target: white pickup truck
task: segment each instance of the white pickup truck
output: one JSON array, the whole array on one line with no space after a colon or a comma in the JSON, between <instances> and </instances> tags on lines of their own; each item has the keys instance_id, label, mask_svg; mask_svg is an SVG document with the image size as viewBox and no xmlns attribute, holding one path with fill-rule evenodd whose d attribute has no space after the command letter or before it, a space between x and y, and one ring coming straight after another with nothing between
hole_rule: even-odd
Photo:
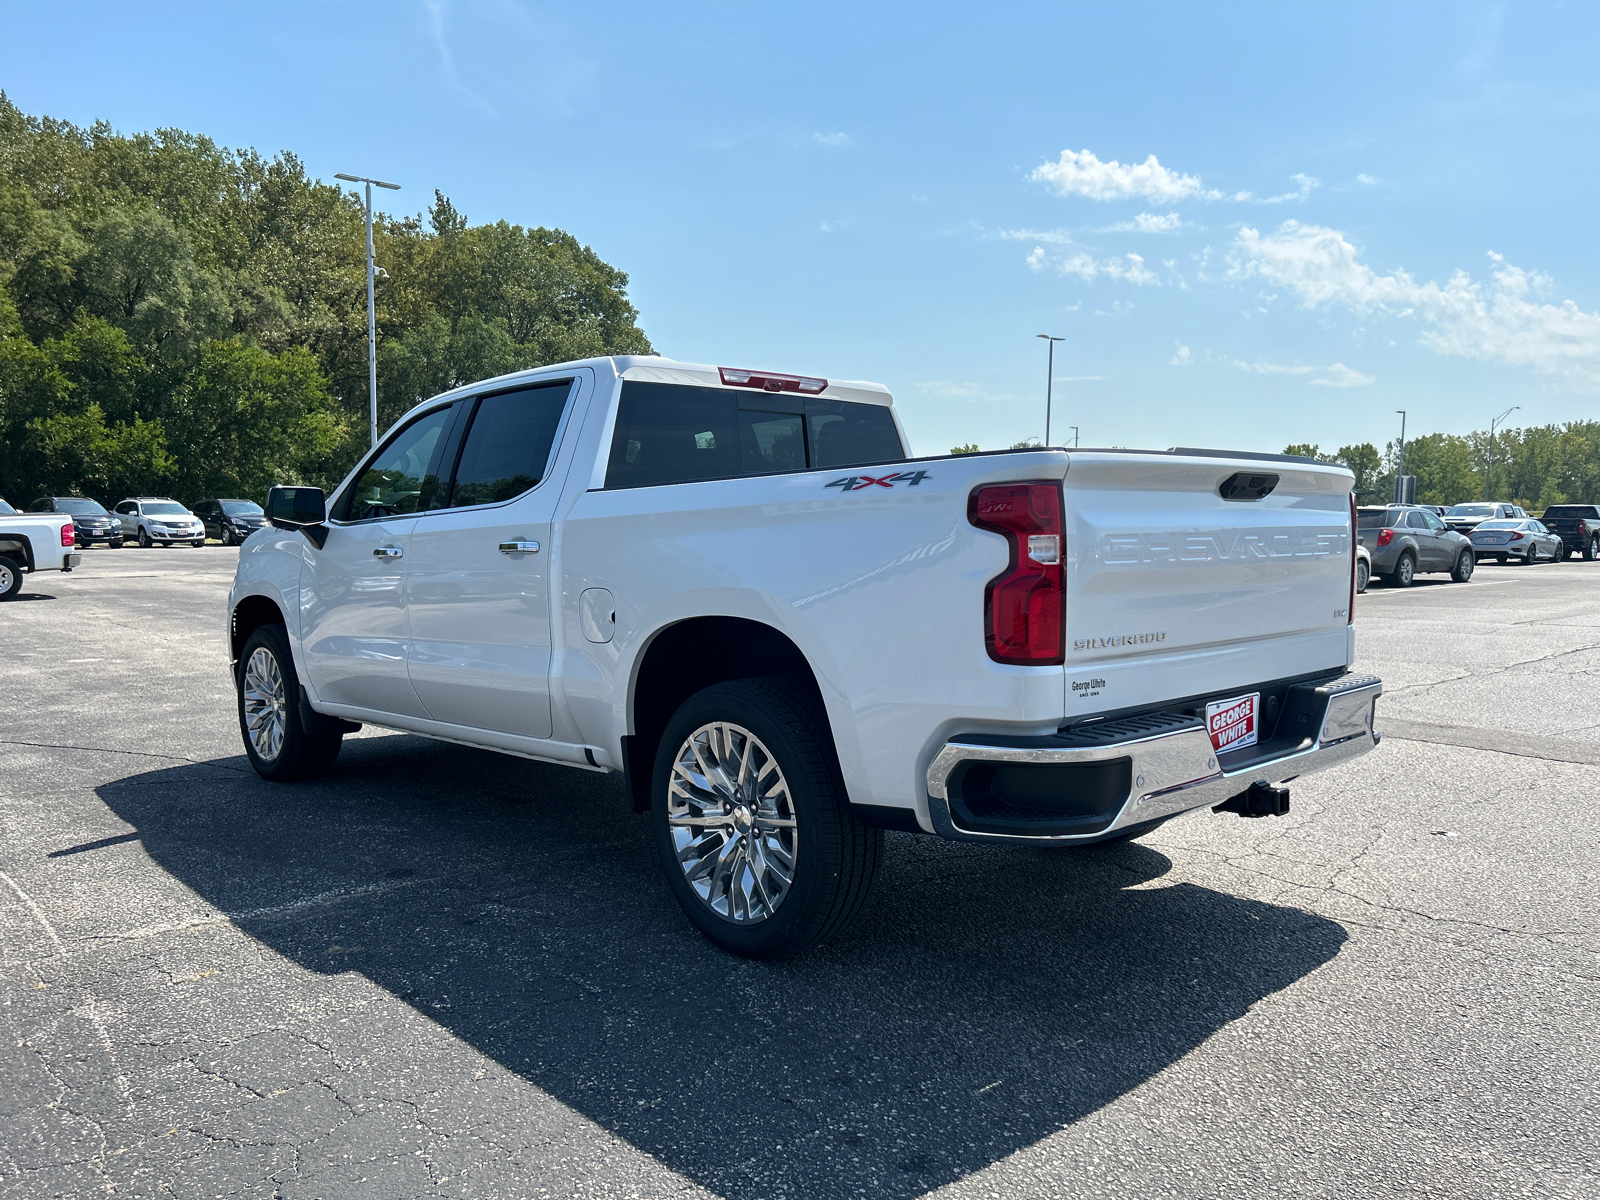
<instances>
[{"instance_id":1,"label":"white pickup truck","mask_svg":"<svg viewBox=\"0 0 1600 1200\"><path fill-rule=\"evenodd\" d=\"M1213 451L1031 450L910 459L888 391L876 385L618 356L553 366L464 387L417 406L336 489L274 488L269 521L243 544L226 627L245 749L267 779L303 778L333 764L343 735L364 722L589 770L625 772L635 808L650 812L666 876L690 920L721 946L752 957L789 955L836 932L859 910L878 867L884 829L1021 845L1074 846L1135 836L1184 811L1214 807L1256 817L1287 810L1286 782L1370 750L1379 679L1350 673L1355 550L1351 473L1304 459Z\"/></svg>"},{"instance_id":2,"label":"white pickup truck","mask_svg":"<svg viewBox=\"0 0 1600 1200\"><path fill-rule=\"evenodd\" d=\"M5 501L0 500L0 601L11 600L20 592L25 574L43 570L58 570L69 572L81 563L82 553L76 549L73 517L66 513L19 513Z\"/></svg>"}]
</instances>

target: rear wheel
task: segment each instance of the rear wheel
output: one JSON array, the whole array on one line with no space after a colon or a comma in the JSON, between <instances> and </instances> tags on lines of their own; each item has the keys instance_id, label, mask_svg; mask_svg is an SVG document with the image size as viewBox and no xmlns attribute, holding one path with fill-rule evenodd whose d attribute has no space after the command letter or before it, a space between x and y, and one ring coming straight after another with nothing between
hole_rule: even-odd
<instances>
[{"instance_id":1,"label":"rear wheel","mask_svg":"<svg viewBox=\"0 0 1600 1200\"><path fill-rule=\"evenodd\" d=\"M1411 586L1414 580L1415 572L1415 561L1410 553L1406 552L1400 556L1393 571L1390 576L1390 581L1393 586L1404 588Z\"/></svg>"},{"instance_id":2,"label":"rear wheel","mask_svg":"<svg viewBox=\"0 0 1600 1200\"><path fill-rule=\"evenodd\" d=\"M669 722L657 751L652 779L652 818L660 857L671 890L691 922L716 945L745 957L772 959L790 957L843 931L860 911L877 872L884 844L881 830L866 827L853 813L838 767L827 722L817 700L792 680L768 678L731 681L704 689L689 698Z\"/></svg>"},{"instance_id":3,"label":"rear wheel","mask_svg":"<svg viewBox=\"0 0 1600 1200\"><path fill-rule=\"evenodd\" d=\"M240 726L247 755L255 771L268 780L281 781L313 777L331 768L340 751L343 733L308 734L301 719L301 691L283 625L265 625L254 631L246 641L236 673Z\"/></svg>"},{"instance_id":4,"label":"rear wheel","mask_svg":"<svg viewBox=\"0 0 1600 1200\"><path fill-rule=\"evenodd\" d=\"M8 557L0 556L0 602L12 599L20 592L23 576L23 570L20 564Z\"/></svg>"},{"instance_id":5,"label":"rear wheel","mask_svg":"<svg viewBox=\"0 0 1600 1200\"><path fill-rule=\"evenodd\" d=\"M1370 583L1370 568L1366 560L1358 558L1356 568L1356 591L1363 594Z\"/></svg>"},{"instance_id":6,"label":"rear wheel","mask_svg":"<svg viewBox=\"0 0 1600 1200\"><path fill-rule=\"evenodd\" d=\"M1585 561L1593 561L1600 558L1600 535L1596 535L1590 539L1583 551L1583 557Z\"/></svg>"},{"instance_id":7,"label":"rear wheel","mask_svg":"<svg viewBox=\"0 0 1600 1200\"><path fill-rule=\"evenodd\" d=\"M1462 550L1451 573L1451 578L1457 582L1466 582L1470 580L1475 567L1475 556L1471 550Z\"/></svg>"}]
</instances>

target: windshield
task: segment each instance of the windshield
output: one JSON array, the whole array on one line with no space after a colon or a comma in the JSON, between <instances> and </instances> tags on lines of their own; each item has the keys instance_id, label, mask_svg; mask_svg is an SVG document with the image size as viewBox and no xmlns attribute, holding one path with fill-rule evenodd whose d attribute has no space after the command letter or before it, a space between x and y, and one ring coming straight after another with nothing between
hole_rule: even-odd
<instances>
[{"instance_id":1,"label":"windshield","mask_svg":"<svg viewBox=\"0 0 1600 1200\"><path fill-rule=\"evenodd\" d=\"M163 515L184 516L189 515L188 510L176 502L170 501L143 502L142 510L145 515Z\"/></svg>"},{"instance_id":2,"label":"windshield","mask_svg":"<svg viewBox=\"0 0 1600 1200\"><path fill-rule=\"evenodd\" d=\"M1495 516L1498 510L1494 504L1482 503L1475 504L1458 504L1450 508L1448 515L1455 516Z\"/></svg>"},{"instance_id":3,"label":"windshield","mask_svg":"<svg viewBox=\"0 0 1600 1200\"><path fill-rule=\"evenodd\" d=\"M106 509L100 504L92 499L80 498L57 498L55 502L56 510L73 515L106 515Z\"/></svg>"},{"instance_id":4,"label":"windshield","mask_svg":"<svg viewBox=\"0 0 1600 1200\"><path fill-rule=\"evenodd\" d=\"M1477 526L1480 530L1497 529L1517 529L1523 527L1524 522L1516 520L1503 519L1486 521Z\"/></svg>"},{"instance_id":5,"label":"windshield","mask_svg":"<svg viewBox=\"0 0 1600 1200\"><path fill-rule=\"evenodd\" d=\"M16 510L5 501L0 498L0 515L14 515Z\"/></svg>"},{"instance_id":6,"label":"windshield","mask_svg":"<svg viewBox=\"0 0 1600 1200\"><path fill-rule=\"evenodd\" d=\"M230 516L243 516L262 515L264 510L254 502L241 500L225 500L220 502L223 512Z\"/></svg>"}]
</instances>

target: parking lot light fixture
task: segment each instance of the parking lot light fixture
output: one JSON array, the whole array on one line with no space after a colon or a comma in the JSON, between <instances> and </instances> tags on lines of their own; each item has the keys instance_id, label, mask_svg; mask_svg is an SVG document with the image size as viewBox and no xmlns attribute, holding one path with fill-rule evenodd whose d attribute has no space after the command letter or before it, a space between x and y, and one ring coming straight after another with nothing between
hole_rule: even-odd
<instances>
[{"instance_id":1,"label":"parking lot light fixture","mask_svg":"<svg viewBox=\"0 0 1600 1200\"><path fill-rule=\"evenodd\" d=\"M1050 443L1051 413L1053 378L1053 345L1066 339L1042 333L1035 336L1047 341L1048 350L1047 361L1047 405L1046 428L1044 444L1047 448Z\"/></svg>"},{"instance_id":2,"label":"parking lot light fixture","mask_svg":"<svg viewBox=\"0 0 1600 1200\"><path fill-rule=\"evenodd\" d=\"M337 172L335 179L364 184L365 199L366 275L369 357L369 397L371 444L375 449L378 437L377 414L377 387L375 341L375 286L376 271L373 260L372 199L372 186L398 191L401 185Z\"/></svg>"},{"instance_id":3,"label":"parking lot light fixture","mask_svg":"<svg viewBox=\"0 0 1600 1200\"><path fill-rule=\"evenodd\" d=\"M1495 432L1496 426L1513 412L1519 410L1520 406L1512 406L1491 421L1487 460L1485 496L1485 501L1492 501L1492 477L1495 443Z\"/></svg>"}]
</instances>

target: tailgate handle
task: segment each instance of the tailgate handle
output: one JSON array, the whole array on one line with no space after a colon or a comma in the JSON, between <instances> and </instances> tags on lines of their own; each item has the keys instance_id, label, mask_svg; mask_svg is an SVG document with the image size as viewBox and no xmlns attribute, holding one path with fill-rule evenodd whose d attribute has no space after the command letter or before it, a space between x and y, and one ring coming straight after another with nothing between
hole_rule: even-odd
<instances>
[{"instance_id":1,"label":"tailgate handle","mask_svg":"<svg viewBox=\"0 0 1600 1200\"><path fill-rule=\"evenodd\" d=\"M1280 477L1276 474L1247 472L1237 472L1225 479L1219 487L1219 493L1225 501L1253 501L1262 499L1271 493L1277 485Z\"/></svg>"}]
</instances>

